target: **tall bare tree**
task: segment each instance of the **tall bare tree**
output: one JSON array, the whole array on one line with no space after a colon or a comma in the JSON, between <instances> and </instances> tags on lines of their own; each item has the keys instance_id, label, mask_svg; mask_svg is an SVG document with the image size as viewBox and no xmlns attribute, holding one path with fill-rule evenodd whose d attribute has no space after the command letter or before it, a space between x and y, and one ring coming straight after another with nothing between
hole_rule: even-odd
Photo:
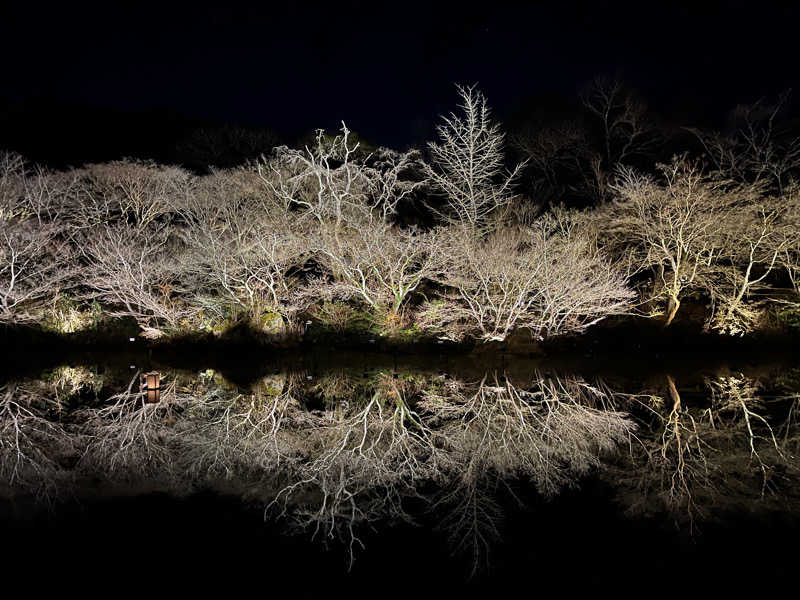
<instances>
[{"instance_id":1,"label":"tall bare tree","mask_svg":"<svg viewBox=\"0 0 800 600\"><path fill-rule=\"evenodd\" d=\"M469 87L458 86L462 113L442 117L443 124L436 128L441 142L428 143L432 164L425 164L425 172L430 181L445 196L446 210L434 210L449 220L473 228L485 227L488 216L498 208L509 203L514 196L512 188L525 163L518 164L511 172L505 172L503 148L505 135L501 131L499 125L491 120L491 112L484 95L473 86Z\"/></svg>"},{"instance_id":2,"label":"tall bare tree","mask_svg":"<svg viewBox=\"0 0 800 600\"><path fill-rule=\"evenodd\" d=\"M767 182L781 192L788 183L800 173L800 140L782 120L789 102L789 92L784 92L772 103L763 98L752 104L737 106L732 113L733 128L728 133L712 132L689 128L704 147L706 156L717 171L725 177L753 183Z\"/></svg>"},{"instance_id":3,"label":"tall bare tree","mask_svg":"<svg viewBox=\"0 0 800 600\"><path fill-rule=\"evenodd\" d=\"M609 199L614 170L630 163L632 159L647 156L654 148L659 138L658 132L648 115L646 104L624 85L621 79L604 76L598 76L582 92L583 104L589 114L599 122L602 150L594 154L583 169L587 189L593 190L595 198L604 202Z\"/></svg>"},{"instance_id":4,"label":"tall bare tree","mask_svg":"<svg viewBox=\"0 0 800 600\"><path fill-rule=\"evenodd\" d=\"M594 79L581 94L584 107L600 121L604 148L603 160L606 168L612 169L619 164L625 164L631 157L644 155L652 148L656 138L655 129L647 114L646 104L627 88L619 78L601 76Z\"/></svg>"}]
</instances>

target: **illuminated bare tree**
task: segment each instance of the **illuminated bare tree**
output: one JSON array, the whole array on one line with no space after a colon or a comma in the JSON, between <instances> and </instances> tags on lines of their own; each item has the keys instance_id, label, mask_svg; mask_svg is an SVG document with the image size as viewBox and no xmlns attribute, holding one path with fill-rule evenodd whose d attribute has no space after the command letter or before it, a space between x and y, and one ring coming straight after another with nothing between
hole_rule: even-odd
<instances>
[{"instance_id":1,"label":"illuminated bare tree","mask_svg":"<svg viewBox=\"0 0 800 600\"><path fill-rule=\"evenodd\" d=\"M309 231L313 248L319 261L334 279L325 286L319 280L304 291L305 297L356 298L376 310L386 310L389 324L395 323L402 304L433 268L432 236L421 232L396 228L391 224L398 204L420 185L404 178L416 159L414 151L402 154L381 148L365 157L350 140L350 132L343 123L342 134L331 139L318 132L316 148L300 151L281 149L274 161L261 166L261 175L268 188L288 206L299 207L301 215L314 217L315 225Z\"/></svg>"},{"instance_id":2,"label":"illuminated bare tree","mask_svg":"<svg viewBox=\"0 0 800 600\"><path fill-rule=\"evenodd\" d=\"M266 189L256 171L249 169L239 169L234 171L216 171L204 178L191 198L181 210L187 224L181 234L187 246L186 270L195 275L206 289L216 290L221 300L241 306L257 319L263 311L275 312L288 317L293 311L294 283L288 274L291 268L301 266L306 253L305 244L295 226L295 220L286 203Z\"/></svg>"},{"instance_id":3,"label":"illuminated bare tree","mask_svg":"<svg viewBox=\"0 0 800 600\"><path fill-rule=\"evenodd\" d=\"M59 224L41 223L34 218L22 223L0 223L0 313L0 321L19 321L32 319L31 315L24 309L25 306L55 295L60 286L67 285L76 274L76 268L68 263L74 253L68 243L59 236L63 229Z\"/></svg>"},{"instance_id":4,"label":"illuminated bare tree","mask_svg":"<svg viewBox=\"0 0 800 600\"><path fill-rule=\"evenodd\" d=\"M425 164L425 172L430 181L445 197L447 208L443 211L433 210L450 221L475 229L484 228L489 215L498 208L510 202L513 197L512 187L525 163L519 164L509 173L504 172L504 157L503 153L504 137L499 125L491 120L487 100L481 92L472 87L458 87L463 115L452 114L442 117L444 123L436 128L441 142L428 143L432 164Z\"/></svg>"},{"instance_id":5,"label":"illuminated bare tree","mask_svg":"<svg viewBox=\"0 0 800 600\"><path fill-rule=\"evenodd\" d=\"M181 288L179 276L182 270L174 238L166 228L154 228L143 233L122 223L111 223L84 235L81 250L87 262L84 273L84 282L89 289L85 298L98 300L113 308L109 314L119 317L134 317L146 337L158 338L165 334L164 329L176 332L182 319L188 319L197 309L187 304L180 296L185 291Z\"/></svg>"},{"instance_id":6,"label":"illuminated bare tree","mask_svg":"<svg viewBox=\"0 0 800 600\"><path fill-rule=\"evenodd\" d=\"M324 287L324 294L341 299L357 298L378 312L386 312L386 325L398 324L399 314L408 296L416 290L425 278L433 276L440 262L441 251L436 247L439 238L436 232L423 232L413 229L400 229L381 221L363 222L360 226L337 231L332 225L324 225L319 228L315 246L319 254L320 262L333 274L333 282Z\"/></svg>"},{"instance_id":7,"label":"illuminated bare tree","mask_svg":"<svg viewBox=\"0 0 800 600\"><path fill-rule=\"evenodd\" d=\"M11 322L31 319L29 309L38 302L57 294L60 287L68 287L76 273L75 254L67 239L65 225L60 216L61 195L66 193L65 185L69 181L39 169L26 171L22 159L15 155L0 155L0 272L0 321Z\"/></svg>"},{"instance_id":8,"label":"illuminated bare tree","mask_svg":"<svg viewBox=\"0 0 800 600\"><path fill-rule=\"evenodd\" d=\"M788 238L784 252L780 255L779 260L782 267L786 269L796 295L795 302L800 294L800 236L795 232L800 231L800 186L794 184L787 187L781 197L784 212L783 217L790 234Z\"/></svg>"},{"instance_id":9,"label":"illuminated bare tree","mask_svg":"<svg viewBox=\"0 0 800 600\"><path fill-rule=\"evenodd\" d=\"M765 281L797 238L796 224L789 214L782 198L772 198L739 207L725 222L722 230L721 256L727 259L720 267L721 281L712 288L715 312L710 320L712 328L731 334L741 335L752 330L757 326L760 312L759 307L769 300L763 293L770 288ZM756 304L747 301L754 292L761 296Z\"/></svg>"},{"instance_id":10,"label":"illuminated bare tree","mask_svg":"<svg viewBox=\"0 0 800 600\"><path fill-rule=\"evenodd\" d=\"M77 172L75 189L71 194L71 203L75 207L70 215L71 241L80 251L85 261L83 283L88 289L83 299L95 299L111 307L111 316L129 316L135 318L147 336L156 337L163 335L163 328L175 330L181 320L191 316L192 310L180 296L184 292L180 256L183 250L174 234L176 223L176 209L185 204L192 191L194 179L182 169L132 161L118 161L99 165L91 165ZM187 282L198 288L197 282Z\"/></svg>"},{"instance_id":11,"label":"illuminated bare tree","mask_svg":"<svg viewBox=\"0 0 800 600\"><path fill-rule=\"evenodd\" d=\"M421 324L439 330L443 336L457 341L471 335L484 341L503 340L515 329L527 329L538 339L582 331L608 316L625 312L633 294L626 286L624 276L598 250L592 238L583 231L564 231L552 217L543 217L528 227L506 227L491 234L485 239L463 236L461 230L453 231L451 239L439 245L447 253L440 282L450 289L442 299L428 303L420 314Z\"/></svg>"},{"instance_id":12,"label":"illuminated bare tree","mask_svg":"<svg viewBox=\"0 0 800 600\"><path fill-rule=\"evenodd\" d=\"M170 214L174 206L191 193L193 178L189 173L176 167L163 166L152 163L126 160L107 163L89 165L76 173L80 183L76 196L77 213L72 226L78 229L93 228L120 220L141 233L159 221L171 220Z\"/></svg>"},{"instance_id":13,"label":"illuminated bare tree","mask_svg":"<svg viewBox=\"0 0 800 600\"><path fill-rule=\"evenodd\" d=\"M387 223L394 213L399 202L408 197L420 184L406 179L403 174L417 161L417 152L398 153L384 148L366 156L359 149L359 144L350 140L350 130L342 123L342 134L329 138L322 129L317 132L316 146L302 151L284 147L278 148L274 159L259 163L259 171L266 186L288 205L299 207L303 213L312 217L320 223L333 223L336 229L348 223L352 225L377 218Z\"/></svg>"},{"instance_id":14,"label":"illuminated bare tree","mask_svg":"<svg viewBox=\"0 0 800 600\"><path fill-rule=\"evenodd\" d=\"M655 269L656 283L653 298L666 297L667 303L665 326L671 324L680 306L683 295L690 289L706 289L713 285L713 276L717 271L723 239L720 233L736 204L747 204L759 198L759 190L750 186L736 186L707 176L697 167L677 157L671 164L660 166L664 183L626 168L620 169L614 188L617 198L606 214L607 232L607 243L612 253L619 255L632 254L634 263L645 269Z\"/></svg>"}]
</instances>

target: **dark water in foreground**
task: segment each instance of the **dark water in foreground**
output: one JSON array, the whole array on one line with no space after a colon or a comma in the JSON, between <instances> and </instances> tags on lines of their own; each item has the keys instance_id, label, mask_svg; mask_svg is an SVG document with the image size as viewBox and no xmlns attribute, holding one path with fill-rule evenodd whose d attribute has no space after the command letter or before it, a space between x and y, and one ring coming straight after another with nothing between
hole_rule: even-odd
<instances>
[{"instance_id":1,"label":"dark water in foreground","mask_svg":"<svg viewBox=\"0 0 800 600\"><path fill-rule=\"evenodd\" d=\"M663 594L778 589L795 574L800 498L800 361L788 353L603 355L540 359L440 355L402 356L348 353L268 356L255 353L218 355L85 351L71 354L17 353L0 374L0 511L3 573L55 591L113 592L106 582L144 593L257 591L302 596L394 597L510 594L518 588L527 594L599 591ZM158 403L140 387L144 373L159 373Z\"/></svg>"}]
</instances>

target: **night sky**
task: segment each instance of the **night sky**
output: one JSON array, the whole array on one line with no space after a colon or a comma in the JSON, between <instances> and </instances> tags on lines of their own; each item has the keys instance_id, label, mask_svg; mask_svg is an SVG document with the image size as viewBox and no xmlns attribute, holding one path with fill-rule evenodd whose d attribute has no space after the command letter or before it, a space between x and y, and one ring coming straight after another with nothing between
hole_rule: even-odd
<instances>
[{"instance_id":1,"label":"night sky","mask_svg":"<svg viewBox=\"0 0 800 600\"><path fill-rule=\"evenodd\" d=\"M196 4L172 9L166 4L107 2L75 8L72 3L7 2L0 5L0 48L5 58L0 86L0 144L29 152L35 144L68 150L72 145L97 146L89 158L102 156L105 144L124 154L126 139L168 130L171 123L224 123L274 129L288 142L318 127L334 128L342 118L368 141L400 148L432 138L438 114L452 109L457 99L453 83L479 83L499 119L511 123L536 106L573 102L580 87L598 73L619 74L642 93L656 112L681 124L707 124L735 105L797 86L797 24L800 20L800 3L743 2L611 3L599 2L516 5L489 1L479 10L433 2L350 2L324 4L252 2L250 8L220 1L204 9Z\"/></svg>"}]
</instances>

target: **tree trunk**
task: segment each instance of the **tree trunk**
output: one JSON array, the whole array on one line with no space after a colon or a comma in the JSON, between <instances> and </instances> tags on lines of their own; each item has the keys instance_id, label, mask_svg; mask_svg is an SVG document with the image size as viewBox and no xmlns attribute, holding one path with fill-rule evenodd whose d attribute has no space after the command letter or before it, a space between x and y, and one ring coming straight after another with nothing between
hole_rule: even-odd
<instances>
[{"instance_id":1,"label":"tree trunk","mask_svg":"<svg viewBox=\"0 0 800 600\"><path fill-rule=\"evenodd\" d=\"M389 310L386 316L386 320L385 325L390 331L394 331L399 328L402 319L399 310L399 308L393 305Z\"/></svg>"},{"instance_id":2,"label":"tree trunk","mask_svg":"<svg viewBox=\"0 0 800 600\"><path fill-rule=\"evenodd\" d=\"M663 326L665 328L669 326L672 322L680 306L680 301L676 298L670 297L669 300L667 310L667 317Z\"/></svg>"}]
</instances>

